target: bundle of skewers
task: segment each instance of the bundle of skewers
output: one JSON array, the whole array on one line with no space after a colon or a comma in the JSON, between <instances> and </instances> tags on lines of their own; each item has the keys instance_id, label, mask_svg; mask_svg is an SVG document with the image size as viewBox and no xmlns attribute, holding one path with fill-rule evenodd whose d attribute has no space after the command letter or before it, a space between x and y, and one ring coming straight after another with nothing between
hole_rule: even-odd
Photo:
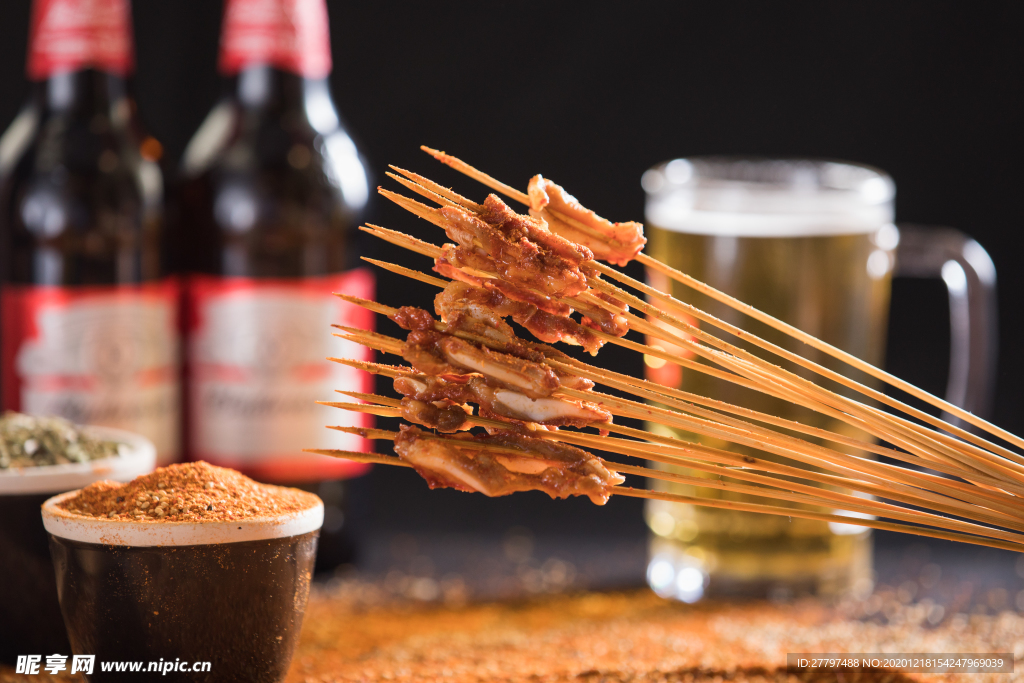
<instances>
[{"instance_id":1,"label":"bundle of skewers","mask_svg":"<svg viewBox=\"0 0 1024 683\"><path fill-rule=\"evenodd\" d=\"M339 409L405 419L399 431L339 426L331 428L393 443L395 456L334 450L311 451L347 459L413 468L431 485L496 496L536 489L555 497L586 496L599 505L616 495L855 525L1024 551L1024 457L1010 447L1024 448L1020 438L645 255L641 223L612 223L586 208L560 186L538 174L523 193L442 152L423 147L434 158L495 190L480 204L415 173L392 167L391 177L419 198L380 188L380 194L442 230L452 242L440 246L376 225L362 227L369 234L433 260L432 274L372 259L365 259L389 271L438 288L434 312L340 295L343 299L390 318L408 333L404 339L340 325L336 335L405 361L388 365L342 358L331 360L392 379L398 397L340 391L357 402L326 402ZM607 343L793 403L853 428L845 434L676 389L588 364L555 348L555 342L578 346L595 355ZM634 259L653 271L704 294L955 417L975 429L962 428L704 312L617 270ZM624 475L735 494L713 497L627 486ZM671 428L646 431L615 422L618 417ZM744 447L743 453L701 444L699 436ZM518 338L508 319L529 331L537 340ZM497 194L526 206L526 214L516 213ZM771 356L802 368L800 374L781 367ZM646 343L625 338L631 330L645 336Z\"/></svg>"}]
</instances>

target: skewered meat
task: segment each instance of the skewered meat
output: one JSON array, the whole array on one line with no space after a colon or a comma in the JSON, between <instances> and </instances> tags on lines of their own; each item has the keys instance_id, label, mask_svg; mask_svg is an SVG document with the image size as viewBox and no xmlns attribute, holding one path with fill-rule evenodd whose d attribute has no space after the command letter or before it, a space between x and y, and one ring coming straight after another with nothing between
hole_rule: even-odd
<instances>
[{"instance_id":1,"label":"skewered meat","mask_svg":"<svg viewBox=\"0 0 1024 683\"><path fill-rule=\"evenodd\" d=\"M482 288L494 289L502 292L510 299L530 304L546 312L559 316L568 316L574 311L569 305L552 296L532 289L528 289L496 277L485 277L482 273L494 273L496 268L494 263L473 251L457 245L445 244L442 248L442 255L435 260L434 270L443 276Z\"/></svg>"},{"instance_id":2,"label":"skewered meat","mask_svg":"<svg viewBox=\"0 0 1024 683\"><path fill-rule=\"evenodd\" d=\"M474 389L478 396L477 402L481 405L481 414L491 415L550 426L570 426L582 427L590 424L611 421L611 414L590 402L558 397L532 399L521 393L488 386L483 382L474 385Z\"/></svg>"},{"instance_id":3,"label":"skewered meat","mask_svg":"<svg viewBox=\"0 0 1024 683\"><path fill-rule=\"evenodd\" d=\"M579 304L579 310L583 314L582 325L590 328L599 330L617 337L623 337L629 330L629 322L622 314L628 311L629 307L611 296L603 292L593 291L594 296L606 302L614 305L620 312L616 313L598 305L591 306L583 303Z\"/></svg>"},{"instance_id":4,"label":"skewered meat","mask_svg":"<svg viewBox=\"0 0 1024 683\"><path fill-rule=\"evenodd\" d=\"M523 393L532 398L548 397L561 386L558 377L551 368L539 362L475 345L464 340L432 329L436 322L428 312L410 307L402 307L392 316L393 320L410 331L401 352L404 358L417 370L428 375L454 375L476 372L484 375L496 385ZM536 352L532 352L542 361L544 356Z\"/></svg>"},{"instance_id":5,"label":"skewered meat","mask_svg":"<svg viewBox=\"0 0 1024 683\"><path fill-rule=\"evenodd\" d=\"M448 243L442 246L442 255L435 260L434 270L443 276L477 286L482 287L489 278L474 276L469 271L493 272L493 262L472 250L468 250L457 245Z\"/></svg>"},{"instance_id":6,"label":"skewered meat","mask_svg":"<svg viewBox=\"0 0 1024 683\"><path fill-rule=\"evenodd\" d=\"M438 346L439 341L446 335L434 331L414 330L409 333L401 351L401 356L414 368L423 374L436 375L463 374L464 370L448 363Z\"/></svg>"},{"instance_id":7,"label":"skewered meat","mask_svg":"<svg viewBox=\"0 0 1024 683\"><path fill-rule=\"evenodd\" d=\"M465 426L466 415L471 414L463 406L470 402L478 404L482 416L533 423L549 426L582 426L611 421L611 414L594 403L561 397L533 398L505 388L491 386L485 377L464 377L402 376L394 380L394 389L405 396L402 402L404 416L412 422L447 432L457 431Z\"/></svg>"},{"instance_id":8,"label":"skewered meat","mask_svg":"<svg viewBox=\"0 0 1024 683\"><path fill-rule=\"evenodd\" d=\"M401 404L402 417L408 421L447 433L455 432L469 428L468 423L470 415L465 404L446 404L440 401L436 402L426 402L407 397L402 399Z\"/></svg>"},{"instance_id":9,"label":"skewered meat","mask_svg":"<svg viewBox=\"0 0 1024 683\"><path fill-rule=\"evenodd\" d=\"M552 370L545 365L506 354L495 352L489 349L472 345L465 341L451 336L446 336L437 343L446 358L453 364L484 375L494 382L507 388L519 391L532 398L539 398L549 396L560 387L559 380Z\"/></svg>"},{"instance_id":10,"label":"skewered meat","mask_svg":"<svg viewBox=\"0 0 1024 683\"><path fill-rule=\"evenodd\" d=\"M395 443L395 451L423 477L431 488L447 487L469 492L477 491L492 497L506 495L519 491L540 490L557 499L586 494L595 504L604 505L609 497L608 487L620 484L625 480L622 476L607 469L599 458L580 449L547 440L510 433L484 436L461 435L441 440L426 434L417 428L403 425Z\"/></svg>"},{"instance_id":11,"label":"skewered meat","mask_svg":"<svg viewBox=\"0 0 1024 683\"><path fill-rule=\"evenodd\" d=\"M589 248L552 232L544 220L518 214L494 194L490 194L484 202L480 217L490 225L495 226L512 241L518 241L525 237L577 266L594 258L593 252Z\"/></svg>"},{"instance_id":12,"label":"skewered meat","mask_svg":"<svg viewBox=\"0 0 1024 683\"><path fill-rule=\"evenodd\" d=\"M391 316L394 321L404 329L411 331L431 331L435 329L435 321L428 311L416 307L408 306L402 306Z\"/></svg>"},{"instance_id":13,"label":"skewered meat","mask_svg":"<svg viewBox=\"0 0 1024 683\"><path fill-rule=\"evenodd\" d=\"M592 258L590 252L552 234L543 221L514 213L502 201L492 194L484 201L482 213L478 216L458 207L448 206L438 209L447 234L458 246L445 252L445 259L454 266L494 272L503 280L521 289L532 290L555 297L571 297L587 289L587 278L580 270L581 263ZM491 263L490 267L483 268L481 258Z\"/></svg>"},{"instance_id":14,"label":"skewered meat","mask_svg":"<svg viewBox=\"0 0 1024 683\"><path fill-rule=\"evenodd\" d=\"M585 328L571 318L553 315L530 304L507 297L496 288L474 287L463 282L456 281L449 284L435 299L435 310L449 328L470 325L474 330L481 326L491 326L500 334L514 339L514 334L503 318L510 317L517 323L525 327L541 341L551 343L562 341L583 346L588 352L595 353L604 344Z\"/></svg>"},{"instance_id":15,"label":"skewered meat","mask_svg":"<svg viewBox=\"0 0 1024 683\"><path fill-rule=\"evenodd\" d=\"M504 345L519 341L511 327L505 320L505 316L512 315L528 305L506 299L497 291L474 286L458 281L452 281L434 299L435 311L441 319L447 331L467 331Z\"/></svg>"},{"instance_id":16,"label":"skewered meat","mask_svg":"<svg viewBox=\"0 0 1024 683\"><path fill-rule=\"evenodd\" d=\"M537 363L544 363L548 357L565 362L572 360L569 356L552 347L542 344L524 342L511 334L508 340L497 338L497 334L487 333L478 326L479 319L468 321L455 315L444 327L444 333L435 329L436 322L426 310L410 307L401 307L392 317L399 325L412 332L409 337L412 341L407 340L406 349L407 354L427 353L419 359L420 365L412 364L423 373L434 375L461 375L464 371L451 367L445 358L437 353L436 344L444 334L465 331L485 337L496 344L507 354ZM586 391L593 387L594 383L589 379L551 368L562 387ZM508 334L512 329L495 327L499 334ZM436 365L436 372L421 368L432 364Z\"/></svg>"},{"instance_id":17,"label":"skewered meat","mask_svg":"<svg viewBox=\"0 0 1024 683\"><path fill-rule=\"evenodd\" d=\"M597 258L623 267L642 250L647 241L643 234L643 225L637 222L613 223L582 206L576 198L569 194L560 186L538 174L529 181L528 192L531 205L530 216L545 220L552 232L578 244L587 246Z\"/></svg>"},{"instance_id":18,"label":"skewered meat","mask_svg":"<svg viewBox=\"0 0 1024 683\"><path fill-rule=\"evenodd\" d=\"M490 347L520 358L536 362L544 362L546 358L545 353L532 347L516 337L509 326L492 326L478 319L456 318L450 323L441 325L426 311L418 308L405 306L398 309L390 317L400 326L412 332L422 332L417 337L421 346L428 348L430 343L439 341L440 337L428 333L436 333L443 336L460 332L473 336ZM459 373L437 372L432 374L461 374Z\"/></svg>"}]
</instances>

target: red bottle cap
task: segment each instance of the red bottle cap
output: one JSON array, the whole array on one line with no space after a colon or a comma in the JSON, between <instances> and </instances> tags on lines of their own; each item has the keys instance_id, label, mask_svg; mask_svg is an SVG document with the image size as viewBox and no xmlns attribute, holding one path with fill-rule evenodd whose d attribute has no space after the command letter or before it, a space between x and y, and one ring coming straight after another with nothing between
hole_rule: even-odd
<instances>
[{"instance_id":1,"label":"red bottle cap","mask_svg":"<svg viewBox=\"0 0 1024 683\"><path fill-rule=\"evenodd\" d=\"M45 80L55 73L79 70L90 67L123 76L132 71L134 64L130 11L128 0L34 0L27 64L27 74L30 80Z\"/></svg>"},{"instance_id":2,"label":"red bottle cap","mask_svg":"<svg viewBox=\"0 0 1024 683\"><path fill-rule=\"evenodd\" d=\"M219 69L224 75L235 75L243 68L255 64L265 64L309 78L325 78L332 69L327 11L324 0L227 0L221 46Z\"/></svg>"}]
</instances>

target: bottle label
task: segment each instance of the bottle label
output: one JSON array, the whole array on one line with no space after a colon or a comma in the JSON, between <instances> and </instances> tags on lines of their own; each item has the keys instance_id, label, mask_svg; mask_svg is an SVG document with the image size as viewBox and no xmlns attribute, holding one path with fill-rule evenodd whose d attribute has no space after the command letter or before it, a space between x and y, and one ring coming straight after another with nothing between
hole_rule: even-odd
<instances>
[{"instance_id":1,"label":"bottle label","mask_svg":"<svg viewBox=\"0 0 1024 683\"><path fill-rule=\"evenodd\" d=\"M45 80L55 73L73 71L90 67L123 76L130 72L134 65L130 10L128 0L34 0L27 63L27 73L30 80Z\"/></svg>"},{"instance_id":2,"label":"bottle label","mask_svg":"<svg viewBox=\"0 0 1024 683\"><path fill-rule=\"evenodd\" d=\"M264 64L295 73L306 78L324 78L330 73L332 66L330 47L328 19L325 0L227 0L221 44L219 68L224 75L233 75L252 64Z\"/></svg>"},{"instance_id":3,"label":"bottle label","mask_svg":"<svg viewBox=\"0 0 1024 683\"><path fill-rule=\"evenodd\" d=\"M103 286L63 287L7 285L2 291L2 395L4 408L39 415L60 415L77 423L114 427L141 434L155 442L161 464L179 460L180 428L179 327L178 323L179 289L177 280L129 286Z\"/></svg>"},{"instance_id":4,"label":"bottle label","mask_svg":"<svg viewBox=\"0 0 1024 683\"><path fill-rule=\"evenodd\" d=\"M325 428L329 425L372 427L371 416L319 405L317 401L353 401L335 390L373 392L373 378L368 373L331 361L328 356L372 361L372 351L361 345L332 336L332 323L372 330L373 313L333 296L336 291L371 300L375 291L373 273L363 268L327 277L292 279L260 279L195 276L190 278L187 297L189 457L237 469L266 480L298 482L355 476L367 470L365 464L304 452L303 448L326 448L359 451L373 450L365 438Z\"/></svg>"}]
</instances>

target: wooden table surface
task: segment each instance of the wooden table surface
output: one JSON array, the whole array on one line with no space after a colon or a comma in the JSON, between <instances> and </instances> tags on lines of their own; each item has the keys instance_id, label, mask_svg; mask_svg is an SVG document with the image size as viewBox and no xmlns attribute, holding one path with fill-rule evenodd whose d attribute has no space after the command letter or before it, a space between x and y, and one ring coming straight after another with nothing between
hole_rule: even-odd
<instances>
[{"instance_id":1,"label":"wooden table surface","mask_svg":"<svg viewBox=\"0 0 1024 683\"><path fill-rule=\"evenodd\" d=\"M561 596L515 603L419 608L400 605L366 610L339 607L340 600L321 596L311 602L301 644L288 679L290 683L313 681L682 681L747 680L755 681L836 680L836 674L798 675L785 671L786 652L1014 652L1017 659L1024 657L1024 617L1013 612L951 620L934 628L926 622L927 611L915 605L887 604L885 625L854 614L856 607L845 612L810 601L786 605L759 604L690 606L666 600L646 590L624 593ZM943 676L878 672L858 680L935 680L1006 681L1014 678L1007 674Z\"/></svg>"},{"instance_id":2,"label":"wooden table surface","mask_svg":"<svg viewBox=\"0 0 1024 683\"><path fill-rule=\"evenodd\" d=\"M946 619L934 627L927 622L927 609L892 601L874 609L885 619L871 619L855 606L831 608L812 601L781 605L763 603L742 605L710 604L691 606L664 600L646 590L539 597L519 602L449 605L367 601L350 591L318 590L311 597L300 643L287 683L378 681L578 681L837 681L836 673L798 674L785 670L786 652L1014 652L1018 669L1024 670L1024 616L1011 612ZM916 681L961 680L974 682L1024 680L1024 674L967 674L946 676L878 671L845 676L844 681ZM44 681L46 676L19 676L0 670L0 681Z\"/></svg>"}]
</instances>

